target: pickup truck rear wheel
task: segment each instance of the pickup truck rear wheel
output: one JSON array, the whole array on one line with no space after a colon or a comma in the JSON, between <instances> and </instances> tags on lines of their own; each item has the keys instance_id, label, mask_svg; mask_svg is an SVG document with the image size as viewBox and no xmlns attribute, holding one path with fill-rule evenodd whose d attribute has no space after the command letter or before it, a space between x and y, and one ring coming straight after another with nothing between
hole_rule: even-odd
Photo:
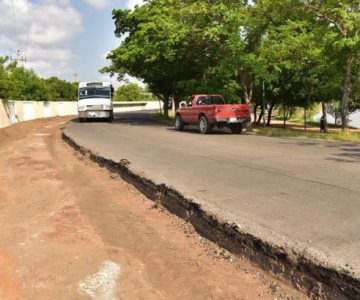
<instances>
[{"instance_id":1,"label":"pickup truck rear wheel","mask_svg":"<svg viewBox=\"0 0 360 300\"><path fill-rule=\"evenodd\" d=\"M180 115L176 115L175 122L175 130L178 131L182 131L184 128L184 124Z\"/></svg>"},{"instance_id":2,"label":"pickup truck rear wheel","mask_svg":"<svg viewBox=\"0 0 360 300\"><path fill-rule=\"evenodd\" d=\"M199 130L201 134L209 134L211 132L212 128L211 124L210 124L205 116L201 116L199 122Z\"/></svg>"},{"instance_id":3,"label":"pickup truck rear wheel","mask_svg":"<svg viewBox=\"0 0 360 300\"><path fill-rule=\"evenodd\" d=\"M241 134L243 129L243 128L242 124L231 124L230 127L231 132L234 134Z\"/></svg>"}]
</instances>

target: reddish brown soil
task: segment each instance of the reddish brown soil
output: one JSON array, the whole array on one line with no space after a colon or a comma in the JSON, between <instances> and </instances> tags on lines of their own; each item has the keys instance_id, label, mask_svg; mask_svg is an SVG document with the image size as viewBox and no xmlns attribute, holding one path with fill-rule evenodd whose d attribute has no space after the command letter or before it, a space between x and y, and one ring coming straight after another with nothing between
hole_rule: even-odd
<instances>
[{"instance_id":1,"label":"reddish brown soil","mask_svg":"<svg viewBox=\"0 0 360 300\"><path fill-rule=\"evenodd\" d=\"M61 128L68 119L55 118L47 120L27 122L0 131L0 299L195 299L306 299L303 295L262 272L243 259L235 257L198 236L188 224L166 212L119 178L89 161L77 153L61 140ZM101 279L89 278L94 274L100 274ZM101 269L107 264L108 268L101 273Z\"/></svg>"}]
</instances>

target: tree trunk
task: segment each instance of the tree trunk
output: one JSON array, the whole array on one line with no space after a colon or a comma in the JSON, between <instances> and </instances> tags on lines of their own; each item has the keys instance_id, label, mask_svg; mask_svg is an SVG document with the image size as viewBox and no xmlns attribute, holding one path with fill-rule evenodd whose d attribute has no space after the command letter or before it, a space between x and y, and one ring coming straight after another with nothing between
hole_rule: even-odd
<instances>
[{"instance_id":1,"label":"tree trunk","mask_svg":"<svg viewBox=\"0 0 360 300\"><path fill-rule=\"evenodd\" d=\"M287 107L286 109L285 105L283 105L283 126L286 127L287 113Z\"/></svg>"},{"instance_id":2,"label":"tree trunk","mask_svg":"<svg viewBox=\"0 0 360 300\"><path fill-rule=\"evenodd\" d=\"M164 113L164 117L167 119L169 119L169 111L168 107L169 101L169 96L164 96L164 105L163 109Z\"/></svg>"},{"instance_id":3,"label":"tree trunk","mask_svg":"<svg viewBox=\"0 0 360 300\"><path fill-rule=\"evenodd\" d=\"M272 117L272 114L274 107L273 103L272 105L271 103L268 113L267 126L270 126Z\"/></svg>"},{"instance_id":4,"label":"tree trunk","mask_svg":"<svg viewBox=\"0 0 360 300\"><path fill-rule=\"evenodd\" d=\"M263 119L264 111L262 108L261 111L257 121L256 122L257 126L260 126L261 124L261 120Z\"/></svg>"},{"instance_id":5,"label":"tree trunk","mask_svg":"<svg viewBox=\"0 0 360 300\"><path fill-rule=\"evenodd\" d=\"M176 98L174 102L175 113L176 111L179 107L180 101L182 99Z\"/></svg>"},{"instance_id":6,"label":"tree trunk","mask_svg":"<svg viewBox=\"0 0 360 300\"><path fill-rule=\"evenodd\" d=\"M257 111L258 105L259 104L255 103L253 111L254 115L254 120L257 120Z\"/></svg>"},{"instance_id":7,"label":"tree trunk","mask_svg":"<svg viewBox=\"0 0 360 300\"><path fill-rule=\"evenodd\" d=\"M249 84L248 80L244 79L245 80L241 80L241 85L243 89L244 93L244 97L245 103L249 105L251 108L251 104L253 92L253 84L251 81ZM250 123L247 123L247 131L252 132L253 130L252 126L252 122L248 122ZM256 119L253 121L256 122Z\"/></svg>"},{"instance_id":8,"label":"tree trunk","mask_svg":"<svg viewBox=\"0 0 360 300\"><path fill-rule=\"evenodd\" d=\"M248 82L246 81L248 80L242 80L241 83L242 89L243 87L244 95L244 99L246 104L251 104L252 97L253 93L253 84Z\"/></svg>"},{"instance_id":9,"label":"tree trunk","mask_svg":"<svg viewBox=\"0 0 360 300\"><path fill-rule=\"evenodd\" d=\"M327 114L327 104L324 102L322 102L322 109L324 129L323 128L324 132L324 133L328 133L328 129Z\"/></svg>"},{"instance_id":10,"label":"tree trunk","mask_svg":"<svg viewBox=\"0 0 360 300\"><path fill-rule=\"evenodd\" d=\"M341 103L341 113L342 127L343 131L347 131L349 128L349 98L351 91L352 70L354 59L352 55L350 55L347 60L346 65L346 72L345 81L342 100Z\"/></svg>"}]
</instances>

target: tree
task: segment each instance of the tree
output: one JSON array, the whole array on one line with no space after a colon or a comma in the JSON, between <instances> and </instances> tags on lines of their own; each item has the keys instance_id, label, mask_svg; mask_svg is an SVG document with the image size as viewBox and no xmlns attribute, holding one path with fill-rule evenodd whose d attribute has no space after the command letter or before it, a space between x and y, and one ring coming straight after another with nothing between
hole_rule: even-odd
<instances>
[{"instance_id":1,"label":"tree","mask_svg":"<svg viewBox=\"0 0 360 300\"><path fill-rule=\"evenodd\" d=\"M109 54L111 65L103 69L104 72L117 73L121 77L127 73L143 79L152 91L165 101L165 113L167 117L167 102L170 96L178 103L182 97L195 93L217 92L225 94L230 101L241 101L257 105L261 102L263 81L265 83L268 102L271 108L278 105L292 109L297 106L306 108L314 103L327 102L341 98L342 116L344 130L348 125L349 102L357 104L360 98L354 89L358 86L356 73L359 74L358 51L359 8L357 1L311 0L269 0L237 1L193 0L151 0L133 10L113 10L113 17L116 27L115 35L126 38L123 43Z\"/></svg>"},{"instance_id":2,"label":"tree","mask_svg":"<svg viewBox=\"0 0 360 300\"><path fill-rule=\"evenodd\" d=\"M108 57L111 61L111 65L102 69L103 72L117 73L121 78L127 73L133 76L143 78L155 95L163 99L165 104L165 116L167 116L167 104L170 97L174 98L176 107L184 95L195 93L189 89L201 82L202 90L208 90L209 86L207 84L211 67L216 66L221 57L225 55L222 45L226 43L229 30L226 29L229 23L227 20L232 4L225 4L228 2L210 1L155 0L147 2L142 6L136 8L132 11L126 10L113 10L113 17L116 27L115 33L117 37L126 36L124 42L110 53Z\"/></svg>"},{"instance_id":3,"label":"tree","mask_svg":"<svg viewBox=\"0 0 360 300\"><path fill-rule=\"evenodd\" d=\"M47 94L44 82L31 70L28 70L23 67L18 67L15 61L14 63L10 63L7 67L9 77L10 89L8 93L8 98L19 100L31 100L35 101L42 100L47 100L46 98Z\"/></svg>"},{"instance_id":4,"label":"tree","mask_svg":"<svg viewBox=\"0 0 360 300\"><path fill-rule=\"evenodd\" d=\"M354 78L354 63L359 59L360 41L360 5L359 1L351 0L340 1L330 0L307 0L299 1L298 5L303 5L306 11L313 16L315 21L320 25L326 27L329 38L329 42L328 46L331 50L333 60L336 60L342 68L344 81L341 102L341 112L342 126L343 130L347 130L349 126L349 100L352 90Z\"/></svg>"},{"instance_id":5,"label":"tree","mask_svg":"<svg viewBox=\"0 0 360 300\"><path fill-rule=\"evenodd\" d=\"M51 77L47 79L43 79L43 81L45 85L47 95L46 99L50 100L51 101L76 101L77 99L77 90L78 88L77 83L71 83L64 80L62 80L56 77Z\"/></svg>"},{"instance_id":6,"label":"tree","mask_svg":"<svg viewBox=\"0 0 360 300\"><path fill-rule=\"evenodd\" d=\"M73 101L77 100L77 83L71 83L56 77L52 77L47 79L40 78L33 70L29 70L23 67L18 66L17 62L9 62L8 57L0 57L0 98L22 100L45 101Z\"/></svg>"},{"instance_id":7,"label":"tree","mask_svg":"<svg viewBox=\"0 0 360 300\"><path fill-rule=\"evenodd\" d=\"M139 101L144 100L144 93L142 88L135 83L128 83L130 84L123 85L119 87L116 91L115 96L115 100L118 101Z\"/></svg>"},{"instance_id":8,"label":"tree","mask_svg":"<svg viewBox=\"0 0 360 300\"><path fill-rule=\"evenodd\" d=\"M337 61L333 59L333 55L329 48L331 37L328 33L328 28L320 23L299 4L295 5L293 0L276 0L272 1L261 1L261 7L258 8L257 12L266 16L269 21L267 25L266 33L259 48L260 56L267 70L267 82L267 97L271 102L281 106L285 111L296 106L306 108L310 107L313 103L328 102L341 98L341 81L343 77Z\"/></svg>"},{"instance_id":9,"label":"tree","mask_svg":"<svg viewBox=\"0 0 360 300\"><path fill-rule=\"evenodd\" d=\"M7 99L9 94L10 88L9 75L5 65L8 61L8 57L0 57L0 99Z\"/></svg>"}]
</instances>

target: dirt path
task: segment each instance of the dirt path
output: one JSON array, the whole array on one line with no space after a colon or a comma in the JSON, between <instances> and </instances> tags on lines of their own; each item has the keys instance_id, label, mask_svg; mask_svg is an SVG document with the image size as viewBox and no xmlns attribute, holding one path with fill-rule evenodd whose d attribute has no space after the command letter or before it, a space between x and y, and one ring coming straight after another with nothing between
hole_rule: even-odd
<instances>
[{"instance_id":1,"label":"dirt path","mask_svg":"<svg viewBox=\"0 0 360 300\"><path fill-rule=\"evenodd\" d=\"M61 138L61 128L68 119L56 119L28 122L0 131L0 299L214 299L304 299L305 297L253 267L246 260L234 257L198 236L187 224L164 211L119 178L100 168L72 150Z\"/></svg>"}]
</instances>

